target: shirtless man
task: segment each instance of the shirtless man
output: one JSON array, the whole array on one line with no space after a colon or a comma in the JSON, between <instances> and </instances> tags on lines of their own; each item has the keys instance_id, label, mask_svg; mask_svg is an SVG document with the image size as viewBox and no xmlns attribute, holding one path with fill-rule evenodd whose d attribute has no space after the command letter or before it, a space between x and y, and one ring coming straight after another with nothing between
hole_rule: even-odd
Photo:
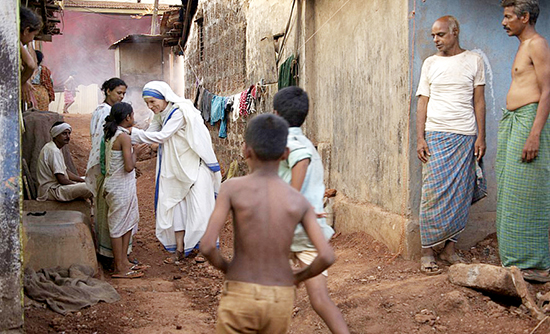
<instances>
[{"instance_id":1,"label":"shirtless man","mask_svg":"<svg viewBox=\"0 0 550 334\"><path fill-rule=\"evenodd\" d=\"M286 333L291 317L295 294L295 285L302 281L320 274L334 262L334 254L327 242L316 219L316 215L313 208L305 198L278 176L279 162L288 156L286 145L288 133L288 123L278 116L271 114L263 114L254 118L249 124L245 134L244 155L252 173L243 177L230 179L222 184L217 200L206 231L200 243L200 251L207 257L211 264L226 274L226 279L218 311L217 333L272 333ZM288 258L295 228L301 222L319 254L311 264L293 273ZM231 262L224 260L216 246L217 239L230 211L233 213L234 228L234 255Z\"/></svg>"},{"instance_id":2,"label":"shirtless man","mask_svg":"<svg viewBox=\"0 0 550 334\"><path fill-rule=\"evenodd\" d=\"M506 109L499 125L496 170L498 186L497 221L497 232L501 261L504 266L516 266L523 270L525 279L545 282L550 280L549 272L550 262L548 232L550 224L550 159L550 128L545 126L550 110L550 49L547 41L534 29L539 13L538 0L502 0L501 5L504 9L504 17L502 24L508 35L518 37L520 44L512 68L512 82L507 96Z\"/></svg>"}]
</instances>

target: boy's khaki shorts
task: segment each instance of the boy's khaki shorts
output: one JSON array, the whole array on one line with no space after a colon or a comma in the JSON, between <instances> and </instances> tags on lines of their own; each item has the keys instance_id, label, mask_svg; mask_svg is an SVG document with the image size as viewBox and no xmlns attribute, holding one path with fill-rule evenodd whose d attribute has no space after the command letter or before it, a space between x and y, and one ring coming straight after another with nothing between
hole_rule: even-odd
<instances>
[{"instance_id":1,"label":"boy's khaki shorts","mask_svg":"<svg viewBox=\"0 0 550 334\"><path fill-rule=\"evenodd\" d=\"M225 281L218 311L218 318L216 328L216 333L286 333L290 324L295 297L295 286L267 286L251 283L232 281Z\"/></svg>"},{"instance_id":2,"label":"boy's khaki shorts","mask_svg":"<svg viewBox=\"0 0 550 334\"><path fill-rule=\"evenodd\" d=\"M318 255L318 252L315 250L305 250L307 251L295 252L291 252L290 259L290 263L293 268L300 268L300 262L304 263L306 265L310 265L313 261ZM326 269L325 271L321 272L323 276L328 277L328 273Z\"/></svg>"}]
</instances>

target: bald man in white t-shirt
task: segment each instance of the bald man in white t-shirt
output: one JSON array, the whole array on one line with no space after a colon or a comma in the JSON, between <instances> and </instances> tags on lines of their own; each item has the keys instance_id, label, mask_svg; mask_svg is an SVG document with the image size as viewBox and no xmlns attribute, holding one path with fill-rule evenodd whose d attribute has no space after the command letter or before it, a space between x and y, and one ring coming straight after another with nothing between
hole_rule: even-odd
<instances>
[{"instance_id":1,"label":"bald man in white t-shirt","mask_svg":"<svg viewBox=\"0 0 550 334\"><path fill-rule=\"evenodd\" d=\"M485 153L485 107L484 90L485 80L483 59L476 53L462 49L459 44L459 23L453 16L445 16L438 19L433 25L431 34L438 52L424 61L417 93L418 98L417 111L417 154L423 165L423 181L420 211L420 225L422 249L421 271L429 275L439 274L441 270L436 261L433 247L443 244L443 249L439 254L440 259L450 264L462 261L455 252L455 244L459 235L465 227L473 197L475 178L475 159L480 160Z\"/></svg>"}]
</instances>

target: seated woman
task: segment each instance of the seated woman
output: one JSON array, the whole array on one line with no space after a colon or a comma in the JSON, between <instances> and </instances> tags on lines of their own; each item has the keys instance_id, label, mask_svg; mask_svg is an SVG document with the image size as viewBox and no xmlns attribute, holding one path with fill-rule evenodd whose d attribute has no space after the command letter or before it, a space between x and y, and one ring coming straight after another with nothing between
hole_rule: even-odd
<instances>
[{"instance_id":1,"label":"seated woman","mask_svg":"<svg viewBox=\"0 0 550 334\"><path fill-rule=\"evenodd\" d=\"M143 97L147 105L155 114L152 123L146 131L132 127L131 136L133 143L158 144L155 198L156 222L156 236L168 251L175 252L175 256L166 259L165 263L176 263L196 248L205 231L215 203L215 197L221 181L220 168L213 150L211 138L200 113L193 105L191 101L177 96L166 82L154 81L146 84L143 90ZM196 257L197 262L204 261L203 257Z\"/></svg>"},{"instance_id":2,"label":"seated woman","mask_svg":"<svg viewBox=\"0 0 550 334\"><path fill-rule=\"evenodd\" d=\"M135 166L137 153L132 147L128 129L134 125L134 113L130 104L120 102L113 105L110 115L106 119L104 127L105 137L105 161L106 173L104 186L105 198L108 208L108 224L114 258L114 272L112 278L140 278L144 275L139 270L146 266L134 265L128 261L127 255L131 235L137 231L139 216L138 202L136 188Z\"/></svg>"}]
</instances>

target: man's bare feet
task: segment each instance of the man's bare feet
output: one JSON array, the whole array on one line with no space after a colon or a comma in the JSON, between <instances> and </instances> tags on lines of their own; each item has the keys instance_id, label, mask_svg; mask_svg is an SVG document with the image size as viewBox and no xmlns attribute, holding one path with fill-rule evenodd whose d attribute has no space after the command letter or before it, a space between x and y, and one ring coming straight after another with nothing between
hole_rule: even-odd
<instances>
[{"instance_id":1,"label":"man's bare feet","mask_svg":"<svg viewBox=\"0 0 550 334\"><path fill-rule=\"evenodd\" d=\"M525 280L538 282L543 283L550 282L550 274L548 270L534 269L523 269L521 271Z\"/></svg>"},{"instance_id":2,"label":"man's bare feet","mask_svg":"<svg viewBox=\"0 0 550 334\"><path fill-rule=\"evenodd\" d=\"M455 253L450 254L450 255L445 252L443 252L439 254L439 259L448 264L451 265L458 263L464 263L464 261L460 256Z\"/></svg>"}]
</instances>

